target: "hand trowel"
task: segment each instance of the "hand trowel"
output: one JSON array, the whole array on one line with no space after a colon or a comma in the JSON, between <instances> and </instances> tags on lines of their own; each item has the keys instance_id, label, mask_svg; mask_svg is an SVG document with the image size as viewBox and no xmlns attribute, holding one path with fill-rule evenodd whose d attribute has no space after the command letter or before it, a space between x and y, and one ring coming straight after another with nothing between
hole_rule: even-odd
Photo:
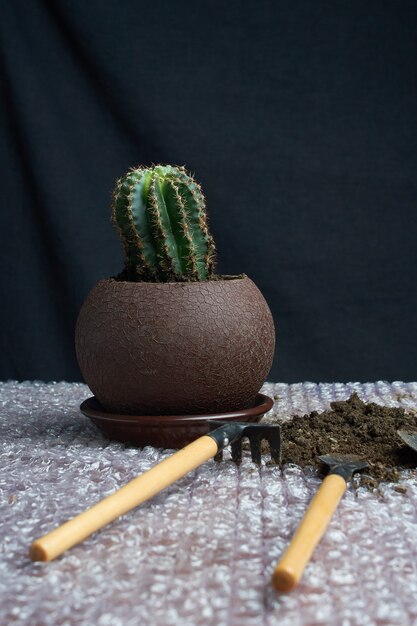
<instances>
[{"instance_id":1,"label":"hand trowel","mask_svg":"<svg viewBox=\"0 0 417 626\"><path fill-rule=\"evenodd\" d=\"M328 473L310 504L299 527L294 535L290 544L274 571L272 581L276 591L287 592L291 590L297 585L314 550L324 533L347 487L347 483L352 477L354 473L368 467L368 463L356 455L325 455L317 458L329 468Z\"/></svg>"}]
</instances>

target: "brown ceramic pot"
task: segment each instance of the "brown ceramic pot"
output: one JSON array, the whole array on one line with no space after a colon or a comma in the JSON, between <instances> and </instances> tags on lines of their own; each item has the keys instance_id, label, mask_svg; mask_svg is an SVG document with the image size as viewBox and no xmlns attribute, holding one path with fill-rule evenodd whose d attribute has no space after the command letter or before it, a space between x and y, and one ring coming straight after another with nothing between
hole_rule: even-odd
<instances>
[{"instance_id":1,"label":"brown ceramic pot","mask_svg":"<svg viewBox=\"0 0 417 626\"><path fill-rule=\"evenodd\" d=\"M101 280L91 291L81 309L76 326L76 349L79 365L85 380L99 402L106 410L125 414L166 415L232 411L252 406L259 390L269 372L274 354L275 336L273 320L268 306L258 288L247 276L198 282L157 283L120 281L113 279Z\"/></svg>"}]
</instances>

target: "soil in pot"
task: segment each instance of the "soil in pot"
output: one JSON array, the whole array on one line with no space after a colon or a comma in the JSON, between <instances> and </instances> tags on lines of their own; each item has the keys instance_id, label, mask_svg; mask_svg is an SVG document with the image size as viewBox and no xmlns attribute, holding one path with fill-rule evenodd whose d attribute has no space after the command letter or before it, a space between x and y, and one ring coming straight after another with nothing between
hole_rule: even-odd
<instances>
[{"instance_id":1,"label":"soil in pot","mask_svg":"<svg viewBox=\"0 0 417 626\"><path fill-rule=\"evenodd\" d=\"M378 485L378 481L398 481L401 477L400 469L415 469L417 465L417 454L404 445L397 434L397 429L417 429L417 414L408 413L402 408L394 408L371 403L367 404L360 399L357 394L353 394L347 401L338 401L331 403L330 409L321 413L314 411L308 415L296 416L282 423L282 463L294 463L302 467L321 464L317 457L324 454L358 454L368 461L369 468L361 480L370 487Z\"/></svg>"}]
</instances>

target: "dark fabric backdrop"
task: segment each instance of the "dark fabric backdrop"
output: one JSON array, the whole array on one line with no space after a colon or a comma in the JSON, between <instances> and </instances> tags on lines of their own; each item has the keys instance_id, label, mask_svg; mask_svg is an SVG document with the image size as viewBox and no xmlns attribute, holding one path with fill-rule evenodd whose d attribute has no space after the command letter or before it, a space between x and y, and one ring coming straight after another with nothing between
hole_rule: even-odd
<instances>
[{"instance_id":1,"label":"dark fabric backdrop","mask_svg":"<svg viewBox=\"0 0 417 626\"><path fill-rule=\"evenodd\" d=\"M417 96L417 3L405 0L332 1L191 1L63 0L1 1L1 118L2 132L1 237L2 277L0 378L80 380L73 347L74 323L83 298L98 279L118 273L122 265L122 248L109 220L111 192L115 179L135 164L165 163L184 164L201 183L206 194L211 226L218 248L218 270L224 273L245 272L255 280L271 307L277 326L277 350L271 381L415 379L417 348L416 240Z\"/></svg>"}]
</instances>

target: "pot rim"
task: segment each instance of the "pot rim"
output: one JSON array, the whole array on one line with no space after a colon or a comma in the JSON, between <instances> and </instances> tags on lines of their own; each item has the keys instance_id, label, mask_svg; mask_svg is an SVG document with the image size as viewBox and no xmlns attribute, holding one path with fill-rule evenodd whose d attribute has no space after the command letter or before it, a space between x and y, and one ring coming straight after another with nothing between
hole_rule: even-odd
<instances>
[{"instance_id":1,"label":"pot rim","mask_svg":"<svg viewBox=\"0 0 417 626\"><path fill-rule=\"evenodd\" d=\"M156 285L160 286L167 285L190 285L213 284L224 282L236 282L250 278L244 273L241 274L235 275L219 274L210 279L204 280L167 281L143 281L145 280L137 281L130 281L117 278L117 276L113 276L106 278L100 279L99 282L114 282L119 284L152 285Z\"/></svg>"}]
</instances>

